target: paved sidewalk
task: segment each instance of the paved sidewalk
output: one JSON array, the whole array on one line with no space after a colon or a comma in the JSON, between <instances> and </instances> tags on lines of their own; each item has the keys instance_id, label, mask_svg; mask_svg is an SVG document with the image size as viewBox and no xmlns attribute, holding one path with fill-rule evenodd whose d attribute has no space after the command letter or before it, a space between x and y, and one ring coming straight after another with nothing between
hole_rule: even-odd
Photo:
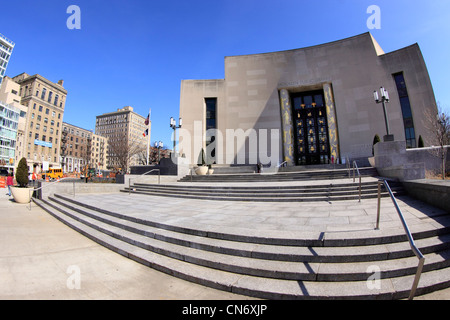
<instances>
[{"instance_id":1,"label":"paved sidewalk","mask_svg":"<svg viewBox=\"0 0 450 320\"><path fill-rule=\"evenodd\" d=\"M88 299L117 300L122 299L145 300L194 300L198 299L207 300L250 299L250 298L208 288L178 279L139 264L107 249L88 239L60 222L35 205L30 212L27 206L14 203L6 194L6 189L0 189L0 299L48 299ZM416 298L417 299L443 299L450 300L450 288L439 292ZM80 275L80 289L69 289L76 283L77 270ZM163 197L163 201L168 207L175 204ZM99 195L85 195L84 197L98 200ZM102 199L107 203L108 196L102 195ZM191 206L199 205L195 202L190 202ZM182 201L185 208L188 202ZM136 201L136 195L130 195ZM242 204L235 204L237 209Z\"/></svg>"},{"instance_id":2,"label":"paved sidewalk","mask_svg":"<svg viewBox=\"0 0 450 320\"><path fill-rule=\"evenodd\" d=\"M6 189L0 189L0 299L5 300L13 299L18 300L36 299L55 300L85 299L118 300L130 299L135 300L209 300L246 299L250 298L212 289L191 283L165 274L144 266L111 251L88 239L60 222L35 205L30 212L28 206L15 203L6 195ZM77 285L76 278L78 270L80 275L80 289L69 289Z\"/></svg>"}]
</instances>

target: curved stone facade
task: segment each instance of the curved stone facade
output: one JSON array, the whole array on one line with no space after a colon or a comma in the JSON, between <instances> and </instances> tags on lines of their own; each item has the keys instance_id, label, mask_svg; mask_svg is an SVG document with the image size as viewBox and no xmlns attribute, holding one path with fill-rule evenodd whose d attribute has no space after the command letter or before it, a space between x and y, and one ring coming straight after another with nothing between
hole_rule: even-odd
<instances>
[{"instance_id":1,"label":"curved stone facade","mask_svg":"<svg viewBox=\"0 0 450 320\"><path fill-rule=\"evenodd\" d=\"M388 90L390 97L387 113L392 133L396 140L418 141L420 135L426 140L428 135L424 122L424 111L429 108L436 108L435 97L424 60L417 44L386 54L369 32L348 39L306 48L270 53L225 57L225 79L215 80L183 80L181 84L180 115L183 119L183 128L180 140L180 149L194 165L202 148L208 151L215 149L214 156L209 162L229 164L244 164L241 160L245 157L245 164L254 164L255 160L274 167L284 161L290 166L302 164L328 163L334 161L343 162L345 158L366 160L372 156L372 143L375 135L384 136L386 132L383 110L374 100L373 92L382 86ZM207 113L205 98L216 98L216 142L211 146L205 142ZM405 111L405 92L411 111ZM401 89L395 75L401 75L403 80ZM326 111L326 119L322 112L312 111L321 107ZM326 130L318 125L326 122Z\"/></svg>"}]
</instances>

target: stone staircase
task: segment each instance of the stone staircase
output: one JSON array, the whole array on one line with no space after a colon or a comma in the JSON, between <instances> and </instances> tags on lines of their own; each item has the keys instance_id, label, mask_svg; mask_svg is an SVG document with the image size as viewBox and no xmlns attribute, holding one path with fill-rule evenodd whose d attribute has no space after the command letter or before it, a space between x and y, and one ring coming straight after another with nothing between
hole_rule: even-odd
<instances>
[{"instance_id":1,"label":"stone staircase","mask_svg":"<svg viewBox=\"0 0 450 320\"><path fill-rule=\"evenodd\" d=\"M272 174L225 174L201 176L189 175L179 180L179 184L161 185L135 183L120 191L124 192L169 197L210 200L270 202L303 202L353 200L359 199L359 184L357 179L355 184L349 177L348 169L321 169L313 170L297 169L297 171L283 172ZM378 192L377 172L375 168L361 168L360 173L362 177L361 192L361 199L370 199L377 198ZM400 183L393 181L389 183L395 196L405 195L405 191ZM382 196L387 197L388 193L383 190Z\"/></svg>"},{"instance_id":2,"label":"stone staircase","mask_svg":"<svg viewBox=\"0 0 450 320\"><path fill-rule=\"evenodd\" d=\"M120 254L150 267L180 278L217 289L265 299L398 299L407 298L412 285L418 261L413 254L401 228L388 228L380 230L364 230L348 232L313 232L278 230L262 230L255 228L235 229L191 223L170 223L151 214L151 208L144 216L138 216L110 208L101 207L102 196L98 194L98 205L89 204L74 197L56 194L46 199L33 201L53 216L91 239ZM425 265L416 295L419 295L450 287L450 216L423 217L420 224L414 224L410 226L417 245L425 256ZM139 201L141 195L130 195ZM379 282L377 276L374 271L379 271ZM128 196L120 193L118 198Z\"/></svg>"},{"instance_id":3,"label":"stone staircase","mask_svg":"<svg viewBox=\"0 0 450 320\"><path fill-rule=\"evenodd\" d=\"M323 180L345 179L350 177L347 169L328 169L306 170L300 170L298 171L292 171L286 172L282 171L274 173L264 173L260 174L250 173L239 173L231 174L233 173L206 175L188 175L179 180L179 182L207 182L211 183L218 182L223 183L230 182L234 183L245 182L249 183L254 182L285 182L300 181ZM377 170L371 167L359 168L360 173L362 177L374 177L378 175Z\"/></svg>"},{"instance_id":4,"label":"stone staircase","mask_svg":"<svg viewBox=\"0 0 450 320\"><path fill-rule=\"evenodd\" d=\"M251 184L246 186L238 185L230 185L217 183L214 185L205 185L197 183L189 184L180 184L160 185L139 183L135 183L128 187L124 188L121 192L142 194L158 196L196 199L211 200L273 202L301 202L355 200L359 199L359 183L353 183L349 178L347 183L334 183L329 181L317 184L299 185ZM363 182L361 188L361 199L370 199L377 198L378 194L378 181L371 181ZM391 182L391 187L395 197L406 194L400 183ZM389 196L383 187L382 197Z\"/></svg>"}]
</instances>

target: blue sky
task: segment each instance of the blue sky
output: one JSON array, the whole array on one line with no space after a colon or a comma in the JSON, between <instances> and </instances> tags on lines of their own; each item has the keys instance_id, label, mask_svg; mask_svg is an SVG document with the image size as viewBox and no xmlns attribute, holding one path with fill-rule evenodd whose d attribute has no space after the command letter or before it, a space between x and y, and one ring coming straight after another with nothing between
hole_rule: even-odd
<instances>
[{"instance_id":1,"label":"blue sky","mask_svg":"<svg viewBox=\"0 0 450 320\"><path fill-rule=\"evenodd\" d=\"M370 31L385 51L389 52L418 42L426 61L437 99L446 110L450 110L450 86L447 77L450 72L448 59L450 50L450 0L418 0L319 0L315 1L295 0L193 0L186 1L122 0L53 0L39 1L33 0L11 1L2 0L1 9L0 32L17 44L6 73L12 77L21 73L39 74L55 82L63 78L68 92L64 121L88 129L95 129L95 116L129 105L133 106L136 112L144 116L152 109L152 141L160 140L171 147L169 120L171 116L178 118L181 79L215 79L224 77L224 57L228 56L294 49L342 39ZM65 24L70 15L66 12L69 5L78 5L81 10L81 30L69 30ZM378 5L381 10L381 30L369 30L366 22L370 15L366 12L369 5Z\"/></svg>"}]
</instances>

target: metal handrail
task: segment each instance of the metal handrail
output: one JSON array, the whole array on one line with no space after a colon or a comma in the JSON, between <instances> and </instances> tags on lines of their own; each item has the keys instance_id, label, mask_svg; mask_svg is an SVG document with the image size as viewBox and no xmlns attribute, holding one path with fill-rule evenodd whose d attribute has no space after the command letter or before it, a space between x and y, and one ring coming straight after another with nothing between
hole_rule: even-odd
<instances>
[{"instance_id":1,"label":"metal handrail","mask_svg":"<svg viewBox=\"0 0 450 320\"><path fill-rule=\"evenodd\" d=\"M279 166L278 164L277 168L280 168L283 167L286 163L287 165L287 161L282 162Z\"/></svg>"},{"instance_id":2,"label":"metal handrail","mask_svg":"<svg viewBox=\"0 0 450 320\"><path fill-rule=\"evenodd\" d=\"M29 189L29 192L30 198L31 200L32 196L33 193L43 189L57 183L60 183L62 180L69 179L69 177L65 177L67 178L62 178L56 181L52 182L47 185L42 185L41 187L37 188ZM31 211L31 207L32 201L30 200L29 210ZM75 186L74 187L74 197L75 195ZM75 184L75 182L73 183Z\"/></svg>"},{"instance_id":3,"label":"metal handrail","mask_svg":"<svg viewBox=\"0 0 450 320\"><path fill-rule=\"evenodd\" d=\"M353 181L355 184L355 170L356 168L356 172L359 178L359 202L361 202L362 192L362 177L360 173L359 168L356 162L357 161L353 161Z\"/></svg>"},{"instance_id":4,"label":"metal handrail","mask_svg":"<svg viewBox=\"0 0 450 320\"><path fill-rule=\"evenodd\" d=\"M348 173L349 178L351 178L351 171L350 173L351 168L351 164L350 160L348 156L345 157L346 161L346 165Z\"/></svg>"},{"instance_id":5,"label":"metal handrail","mask_svg":"<svg viewBox=\"0 0 450 320\"><path fill-rule=\"evenodd\" d=\"M129 181L129 194L131 194L131 180L133 179L133 180L141 178L141 177L146 175L152 172L158 171L158 184L160 184L160 171L161 173L160 169L153 169L135 178L132 178L130 176Z\"/></svg>"},{"instance_id":6,"label":"metal handrail","mask_svg":"<svg viewBox=\"0 0 450 320\"><path fill-rule=\"evenodd\" d=\"M379 229L380 218L381 206L381 186L383 183L387 190L393 202L400 219L409 242L411 248L413 252L419 260L418 266L410 294L408 299L411 300L414 298L416 290L418 286L422 272L425 261L425 258L415 243L413 237L411 233L404 217L401 211L389 185L386 180L378 180L378 199L377 216L377 220L376 229Z\"/></svg>"}]
</instances>

